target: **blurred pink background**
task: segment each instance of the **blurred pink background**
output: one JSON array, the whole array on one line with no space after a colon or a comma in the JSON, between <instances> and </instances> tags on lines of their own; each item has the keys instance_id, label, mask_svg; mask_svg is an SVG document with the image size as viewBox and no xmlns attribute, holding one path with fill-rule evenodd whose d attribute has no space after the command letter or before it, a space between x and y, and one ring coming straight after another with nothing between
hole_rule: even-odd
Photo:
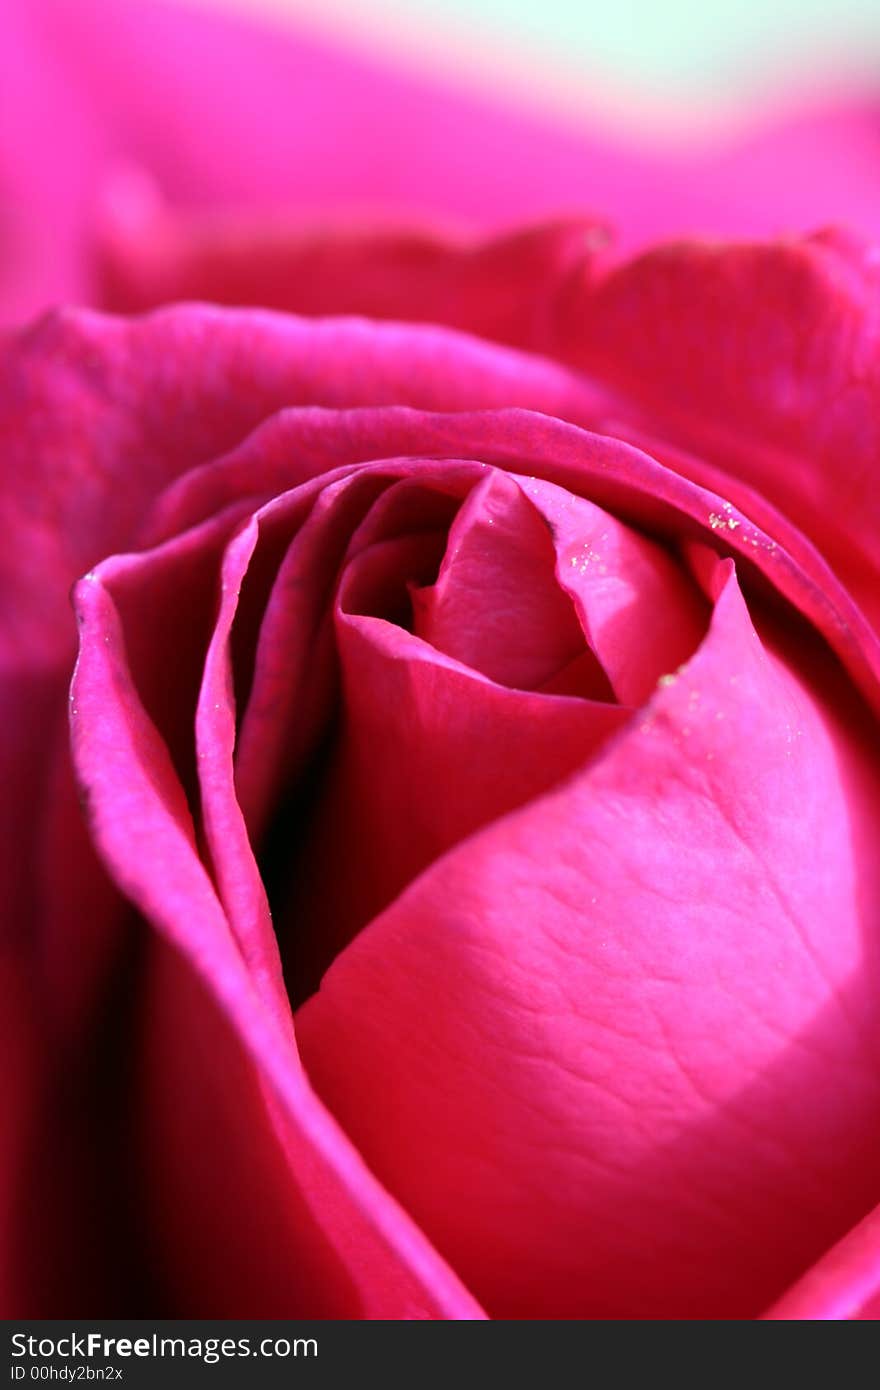
<instances>
[{"instance_id":1,"label":"blurred pink background","mask_svg":"<svg viewBox=\"0 0 880 1390\"><path fill-rule=\"evenodd\" d=\"M133 232L160 207L178 217L271 218L298 225L407 222L469 234L558 215L591 213L613 226L623 249L667 236L777 235L842 221L872 236L880 229L880 126L866 16L864 38L850 16L847 43L788 42L786 63L773 59L772 33L754 23L755 5L728 15L733 58L702 17L693 38L694 10L679 3L647 7L617 7L617 41L606 17L598 31L591 7L545 4L530 48L538 7L495 4L396 5L386 0L366 8L339 0L318 8L272 0L4 0L0 24L0 299L5 316L22 317L58 300L98 300L101 247ZM627 23L642 15L638 48L619 49ZM801 25L819 10L801 4ZM714 0L715 19L730 6Z\"/></svg>"}]
</instances>

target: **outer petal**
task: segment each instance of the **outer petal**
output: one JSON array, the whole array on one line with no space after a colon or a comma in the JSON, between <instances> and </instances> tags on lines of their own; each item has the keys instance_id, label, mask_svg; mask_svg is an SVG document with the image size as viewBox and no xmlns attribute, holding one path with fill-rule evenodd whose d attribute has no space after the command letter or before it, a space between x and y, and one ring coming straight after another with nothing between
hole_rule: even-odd
<instances>
[{"instance_id":1,"label":"outer petal","mask_svg":"<svg viewBox=\"0 0 880 1390\"><path fill-rule=\"evenodd\" d=\"M445 410L520 404L569 417L585 411L592 396L566 370L436 328L392 327L342 319L314 323L266 313L224 311L185 305L131 323L81 312L56 315L0 342L0 438L4 454L0 518L14 543L3 551L2 579L12 639L22 647L55 653L62 625L69 641L69 623L60 597L75 577L104 555L129 543L150 503L175 476L230 448L280 407L304 404L335 406L402 404Z\"/></svg>"},{"instance_id":2,"label":"outer petal","mask_svg":"<svg viewBox=\"0 0 880 1390\"><path fill-rule=\"evenodd\" d=\"M662 247L624 265L570 297L560 324L556 352L592 372L622 395L621 414L633 413L646 434L667 435L721 466L730 478L730 496L749 510L739 483L762 495L816 543L876 622L880 616L876 586L880 554L880 526L875 479L880 436L880 370L877 365L878 250L872 245L829 232L806 240L739 246L687 243Z\"/></svg>"},{"instance_id":3,"label":"outer petal","mask_svg":"<svg viewBox=\"0 0 880 1390\"><path fill-rule=\"evenodd\" d=\"M89 797L94 832L118 883L185 958L234 1032L233 1056L250 1095L254 1071L266 1095L255 1115L254 1147L271 1148L274 1137L264 1129L272 1115L296 1199L283 1237L291 1270L314 1249L316 1224L325 1248L341 1259L354 1286L359 1317L480 1317L479 1309L413 1226L376 1183L312 1093L299 1065L290 1029L265 1006L195 848L194 831L185 798L163 743L136 696L121 647L118 619L111 599L97 576L79 587L78 606L84 630L72 704L73 746L78 772ZM339 1312L339 1276L327 1280L326 1257L308 1296L326 1311ZM277 1157L267 1168L278 1171Z\"/></svg>"},{"instance_id":4,"label":"outer petal","mask_svg":"<svg viewBox=\"0 0 880 1390\"><path fill-rule=\"evenodd\" d=\"M0 22L0 86L5 102L0 134L0 292L9 312L24 314L58 301L95 295L91 264L98 209L121 165L135 165L158 183L174 207L292 209L325 216L329 208L350 216L352 206L406 217L455 218L483 228L576 208L611 216L622 228L627 245L681 233L764 235L830 217L878 231L877 107L867 102L773 119L744 136L719 138L708 151L660 152L609 133L605 119L555 120L401 73L298 32L156 0L6 0Z\"/></svg>"},{"instance_id":5,"label":"outer petal","mask_svg":"<svg viewBox=\"0 0 880 1390\"><path fill-rule=\"evenodd\" d=\"M186 298L231 305L258 305L306 315L362 314L374 318L448 324L498 341L538 348L546 335L557 296L574 270L582 270L585 257L601 250L610 240L605 228L584 217L539 224L489 238L402 227L352 230L347 220L309 232L296 223L286 227L276 219L215 219L191 226L176 220L137 184L126 192L117 223L108 225L102 248L102 303L113 311L131 313Z\"/></svg>"}]
</instances>

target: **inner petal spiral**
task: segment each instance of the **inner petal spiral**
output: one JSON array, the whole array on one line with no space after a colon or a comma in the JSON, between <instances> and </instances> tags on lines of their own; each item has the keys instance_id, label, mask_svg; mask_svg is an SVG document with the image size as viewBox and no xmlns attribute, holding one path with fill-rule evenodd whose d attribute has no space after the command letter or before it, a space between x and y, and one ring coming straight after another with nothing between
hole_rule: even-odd
<instances>
[{"instance_id":1,"label":"inner petal spiral","mask_svg":"<svg viewBox=\"0 0 880 1390\"><path fill-rule=\"evenodd\" d=\"M339 674L339 697L310 779L300 779L274 829L269 866L288 981L296 999L307 996L338 952L416 876L459 841L542 793L583 766L633 713L614 693L636 697L696 648L705 626L707 603L689 575L663 549L589 503L551 486L481 469L443 534L435 526L451 496L432 492L428 476L394 482L371 506L350 542L337 587L333 618ZM607 564L598 559L593 540L606 546Z\"/></svg>"}]
</instances>

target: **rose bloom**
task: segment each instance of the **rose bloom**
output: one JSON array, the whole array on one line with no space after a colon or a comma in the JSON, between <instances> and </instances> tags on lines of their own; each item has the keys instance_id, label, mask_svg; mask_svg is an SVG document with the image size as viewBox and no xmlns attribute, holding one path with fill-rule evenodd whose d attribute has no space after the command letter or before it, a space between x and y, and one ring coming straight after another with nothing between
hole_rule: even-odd
<instances>
[{"instance_id":1,"label":"rose bloom","mask_svg":"<svg viewBox=\"0 0 880 1390\"><path fill-rule=\"evenodd\" d=\"M495 337L541 335L543 356L444 327L184 305L130 320L71 310L6 335L0 369L3 433L9 799L20 829L5 838L14 935L33 948L11 957L6 1023L19 1057L8 1077L17 1121L9 1159L17 1306L55 1311L113 1306L189 1314L391 1318L745 1318L873 1316L880 1020L873 980L880 895L877 640L868 617L877 562L871 474L877 428L870 254L844 238L736 247L674 246L604 269L593 229L564 226L463 250L433 246L433 271L414 283ZM324 248L330 295L338 261L384 267L399 244ZM61 594L75 575L80 649L65 721L59 707L76 639Z\"/></svg>"},{"instance_id":2,"label":"rose bloom","mask_svg":"<svg viewBox=\"0 0 880 1390\"><path fill-rule=\"evenodd\" d=\"M875 1318L880 1312L880 1015L873 986L880 928L880 645L878 637L876 250L852 236L663 243L629 256L595 222L573 216L502 234L304 229L294 210L266 221L242 186L220 213L206 126L195 123L180 166L206 175L188 207L163 178L119 177L85 247L86 204L115 156L148 146L150 100L101 54L143 52L135 7L119 6L129 25L91 52L90 100L119 116L119 151L73 140L62 263L6 258L15 312L54 293L91 294L114 313L56 310L0 335L0 455L3 816L5 1125L0 1149L5 1311L12 1315L499 1319ZM624 247L662 231L637 199ZM64 54L89 31L69 7ZM40 4L42 43L63 12ZM272 127L278 161L292 136Z\"/></svg>"}]
</instances>

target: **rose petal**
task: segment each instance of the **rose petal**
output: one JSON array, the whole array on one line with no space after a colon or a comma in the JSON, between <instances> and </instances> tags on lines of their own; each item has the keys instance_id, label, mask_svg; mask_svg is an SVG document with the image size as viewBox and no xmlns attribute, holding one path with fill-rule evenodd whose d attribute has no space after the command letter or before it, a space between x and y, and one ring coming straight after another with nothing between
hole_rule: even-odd
<instances>
[{"instance_id":1,"label":"rose petal","mask_svg":"<svg viewBox=\"0 0 880 1390\"><path fill-rule=\"evenodd\" d=\"M729 480L722 490L783 544L788 527L768 527L771 510L751 505L756 494L815 541L877 622L873 577L880 559L870 485L876 448L871 360L877 275L873 246L833 233L746 246L679 243L655 249L603 276L598 272L596 228L573 220L474 247L388 234L290 240L277 233L275 280L284 288L252 285L252 297L313 312L349 307L381 315L444 321L572 361L622 397L614 408L597 393L595 419L636 442L663 434L695 451L688 473L713 488L719 464ZM215 280L234 272L236 256L215 247ZM514 288L527 279L536 296L524 304ZM537 271L524 273L529 258L537 260ZM195 271L195 288L209 288ZM178 292L190 272L180 273ZM413 274L414 250L421 267Z\"/></svg>"},{"instance_id":2,"label":"rose petal","mask_svg":"<svg viewBox=\"0 0 880 1390\"><path fill-rule=\"evenodd\" d=\"M120 887L187 960L232 1029L239 1057L246 1070L253 1068L267 1094L259 1144L272 1146L272 1119L292 1183L309 1211L331 1247L339 1253L357 1248L359 1259L345 1264L356 1285L361 1316L463 1317L481 1317L477 1307L415 1228L375 1182L309 1089L297 1060L293 1037L265 1007L196 850L189 812L166 749L136 695L120 643L119 619L98 575L78 586L77 601L82 627L81 653L75 678L72 735L75 763L89 797L93 832ZM294 1230L290 1253L293 1261L313 1246L313 1231ZM333 1286L315 1289L316 1302L333 1296ZM196 1230L197 1243L207 1233Z\"/></svg>"},{"instance_id":3,"label":"rose petal","mask_svg":"<svg viewBox=\"0 0 880 1390\"><path fill-rule=\"evenodd\" d=\"M496 267L447 228L453 218L469 229L505 229L526 219L558 218L560 209L575 209L615 226L626 250L678 235L769 236L829 219L880 232L877 166L878 118L872 103L791 112L738 135L719 131L706 149L649 147L581 123L578 129L522 116L424 81L417 83L315 47L311 54L299 35L299 54L289 45L286 60L308 72L289 72L287 90L273 114L274 154L284 161L274 184L229 195L196 193L201 170L191 168L188 185L162 156L139 160L134 173L115 174L107 189L99 232L101 287L106 306L131 311L182 298L211 298L223 303L258 304L306 313L366 312L374 316L452 322L474 328L473 311L492 303L481 332L507 322L518 334L532 319L532 284L540 285L549 263L542 254L529 266L530 239L510 238ZM519 299L494 320L496 270L513 264L523 254ZM328 109L310 113L289 132L279 125L277 111L326 100L330 89L336 98ZM189 128L177 133L176 157L191 144L202 121L190 113ZM270 155L264 165L234 171L248 180L267 178ZM267 64L259 87L266 97ZM240 52L233 71L242 80ZM266 148L265 128L255 138Z\"/></svg>"},{"instance_id":4,"label":"rose petal","mask_svg":"<svg viewBox=\"0 0 880 1390\"><path fill-rule=\"evenodd\" d=\"M825 234L806 239L740 246L687 243L660 248L624 265L572 298L560 327L557 352L591 370L635 407L644 430L665 433L724 468L730 477L729 497L739 502L738 481L758 492L814 541L876 623L878 616L875 576L880 559L880 523L873 480L877 453L880 383L876 362L878 249L841 235Z\"/></svg>"},{"instance_id":5,"label":"rose petal","mask_svg":"<svg viewBox=\"0 0 880 1390\"><path fill-rule=\"evenodd\" d=\"M672 556L658 544L626 526L609 513L547 481L531 478L524 485L530 501L552 533L559 584L573 599L585 631L618 699L624 704L639 705L649 696L659 677L691 656L705 630L706 614L701 598Z\"/></svg>"},{"instance_id":6,"label":"rose petal","mask_svg":"<svg viewBox=\"0 0 880 1390\"><path fill-rule=\"evenodd\" d=\"M150 540L195 523L248 492L256 504L316 474L371 459L411 456L459 459L464 455L531 478L538 476L623 517L631 525L677 542L708 534L717 548L764 575L770 588L784 595L826 637L868 699L878 704L880 641L813 545L800 532L786 527L782 542L712 488L724 479L717 469L709 470L712 487L704 486L698 466L693 478L673 467L620 440L518 410L476 414L435 415L389 408L378 411L292 411L268 422L237 451L193 471L169 490L151 521ZM733 494L737 484L729 477L725 480ZM779 516L769 508L769 520Z\"/></svg>"},{"instance_id":7,"label":"rose petal","mask_svg":"<svg viewBox=\"0 0 880 1390\"><path fill-rule=\"evenodd\" d=\"M873 729L806 635L783 647L765 618L758 640L732 575L723 576L710 635L676 680L662 689L633 729L579 776L465 842L428 870L344 951L296 1019L301 1048L313 1082L372 1166L496 1317L751 1317L876 1201L879 1140L876 1050L880 1025L872 983L880 888L874 845L880 824L880 784L865 741Z\"/></svg>"},{"instance_id":8,"label":"rose petal","mask_svg":"<svg viewBox=\"0 0 880 1390\"><path fill-rule=\"evenodd\" d=\"M880 1242L880 1214L876 1209L849 1233L763 1316L770 1320L877 1320L880 1308L880 1262L877 1249Z\"/></svg>"},{"instance_id":9,"label":"rose petal","mask_svg":"<svg viewBox=\"0 0 880 1390\"><path fill-rule=\"evenodd\" d=\"M306 316L361 315L369 318L444 324L502 342L537 349L546 336L558 296L575 270L582 273L585 260L608 244L608 232L584 217L549 222L488 238L466 237L412 228L351 230L348 222L309 233L296 223L286 227L278 219L248 222L215 219L192 225L177 220L146 191L140 209L129 209L106 229L102 263L102 303L115 312L131 313L183 299L230 305L264 306Z\"/></svg>"},{"instance_id":10,"label":"rose petal","mask_svg":"<svg viewBox=\"0 0 880 1390\"><path fill-rule=\"evenodd\" d=\"M413 588L414 632L420 637L463 664L480 671L495 682L527 690L540 688L585 651L585 639L572 601L556 581L554 545L545 522L514 480L500 471L492 470L464 502L449 532L447 549L435 583ZM607 689L596 692L596 699L611 694Z\"/></svg>"},{"instance_id":11,"label":"rose petal","mask_svg":"<svg viewBox=\"0 0 880 1390\"><path fill-rule=\"evenodd\" d=\"M208 653L197 721L201 806L219 890L251 968L273 976L272 992L278 993L277 953L249 840L259 844L270 812L299 777L333 719L337 683L332 669L319 680L315 699L315 654L325 648L320 632L332 615L331 589L348 553L354 556L339 595L345 607L361 608L352 577L396 546L414 546L416 558L433 531L376 547L376 539L402 523L412 527L449 517L463 491L486 478L478 464L405 460L364 467L322 487L321 479L268 503L228 549L224 562L220 617ZM310 847L281 846L288 897L295 879L296 940L304 943L296 968L287 960L289 986L300 994L308 954L323 959L432 857L481 824L541 790L582 761L626 716L625 711L567 699L527 699L480 680L421 644L420 663L411 670L401 649L401 663L385 672L379 651L355 654L355 671L348 670L349 633L363 625L343 616L342 663L355 693L347 751L356 728L366 732L368 756L382 766L382 777L372 779L359 816L373 823L371 835L347 836L345 806L352 803L351 762L343 755L328 780L331 788L308 813ZM380 901L338 897L322 883L306 919L306 898L327 844L345 844L347 858L374 861ZM231 707L233 623L259 623L260 633L233 777L234 716ZM369 742L370 704L381 710L389 698L402 717L401 737L383 753ZM383 819L374 804L378 786L394 801L397 787L416 789L424 814ZM292 536L270 593L259 598L272 557L283 550L285 532ZM506 738L517 750L500 776L495 745ZM396 823L406 831L395 855L385 842ZM143 570L155 562L149 554L126 563ZM162 622L153 586L150 601L153 624ZM424 734L431 722L436 725L425 761ZM101 568L112 588L115 561ZM326 934L315 926L316 916L327 923ZM413 683L421 692L412 710ZM406 599L404 579L395 588ZM447 543L443 532L435 556ZM236 609L253 608L249 619Z\"/></svg>"},{"instance_id":12,"label":"rose petal","mask_svg":"<svg viewBox=\"0 0 880 1390\"><path fill-rule=\"evenodd\" d=\"M4 551L2 579L10 598L11 639L18 649L57 652L61 640L68 651L68 617L58 596L99 558L130 543L152 501L178 474L227 451L276 409L299 404L337 406L399 404L446 410L487 408L516 403L566 416L588 397L570 374L551 365L438 329L373 325L351 321L305 322L286 317L185 305L131 323L81 312L61 313L0 343L0 433L5 459L1 518L16 544Z\"/></svg>"},{"instance_id":13,"label":"rose petal","mask_svg":"<svg viewBox=\"0 0 880 1390\"><path fill-rule=\"evenodd\" d=\"M377 547L362 551L343 579L337 616L337 638L342 669L340 724L317 796L309 806L300 838L288 845L287 909L278 926L294 969L290 979L298 997L317 984L322 969L352 936L434 859L485 824L529 800L581 766L629 719L629 711L609 703L511 688L493 682L396 625L355 611L355 596L377 555Z\"/></svg>"}]
</instances>

